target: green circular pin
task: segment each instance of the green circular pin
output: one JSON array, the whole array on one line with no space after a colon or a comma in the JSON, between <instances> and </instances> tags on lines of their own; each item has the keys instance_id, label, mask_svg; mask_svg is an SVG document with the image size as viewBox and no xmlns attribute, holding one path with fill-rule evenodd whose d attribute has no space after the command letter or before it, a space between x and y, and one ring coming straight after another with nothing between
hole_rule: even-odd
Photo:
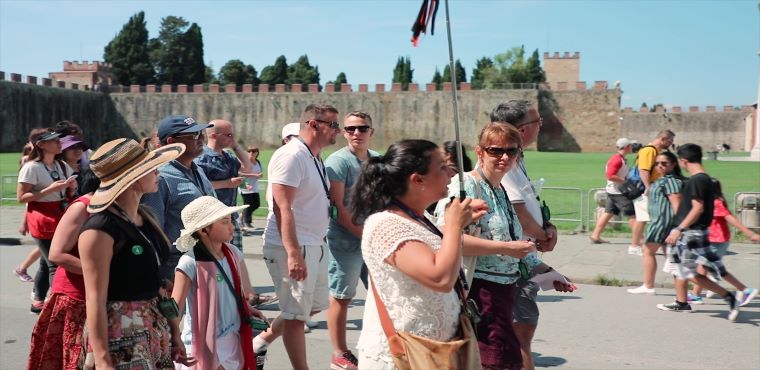
<instances>
[{"instance_id":1,"label":"green circular pin","mask_svg":"<svg viewBox=\"0 0 760 370\"><path fill-rule=\"evenodd\" d=\"M138 256L142 254L144 250L142 246L138 245L133 245L132 250L132 252L133 254Z\"/></svg>"},{"instance_id":2,"label":"green circular pin","mask_svg":"<svg viewBox=\"0 0 760 370\"><path fill-rule=\"evenodd\" d=\"M221 274L219 272L217 275L217 281L219 282L223 281L221 280L223 279Z\"/></svg>"}]
</instances>

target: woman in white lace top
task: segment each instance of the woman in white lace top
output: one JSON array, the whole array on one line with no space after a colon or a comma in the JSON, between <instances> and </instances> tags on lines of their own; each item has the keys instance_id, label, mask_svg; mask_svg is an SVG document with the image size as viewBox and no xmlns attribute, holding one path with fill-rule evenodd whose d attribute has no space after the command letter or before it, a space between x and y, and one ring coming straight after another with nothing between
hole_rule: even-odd
<instances>
[{"instance_id":1,"label":"woman in white lace top","mask_svg":"<svg viewBox=\"0 0 760 370\"><path fill-rule=\"evenodd\" d=\"M446 221L442 238L438 236L437 229L422 216L427 206L446 196L450 174L441 150L434 143L423 140L404 140L390 146L384 156L372 158L364 165L351 197L354 222L365 220L362 244L362 251L371 279L397 331L404 331L441 341L447 341L456 334L460 304L453 287L458 278L461 255L462 228L484 214L483 203L471 204L471 199L453 200L445 215ZM359 369L394 369L386 337L382 329L373 295L369 292L364 313L363 326L358 345L359 357Z\"/></svg>"}]
</instances>

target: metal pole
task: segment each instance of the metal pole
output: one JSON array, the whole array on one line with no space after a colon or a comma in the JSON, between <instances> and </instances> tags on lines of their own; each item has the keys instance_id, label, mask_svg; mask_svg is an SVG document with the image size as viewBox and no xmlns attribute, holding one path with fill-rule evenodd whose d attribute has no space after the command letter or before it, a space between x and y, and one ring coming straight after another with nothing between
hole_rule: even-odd
<instances>
[{"instance_id":1,"label":"metal pole","mask_svg":"<svg viewBox=\"0 0 760 370\"><path fill-rule=\"evenodd\" d=\"M466 197L466 193L464 189L463 170L463 149L460 137L458 100L457 95L457 88L456 73L454 61L452 39L451 34L449 9L448 0L445 0L445 9L446 25L448 41L448 48L450 60L450 72L452 87L452 98L454 118L457 153L458 173L458 177L460 193L460 199L464 199Z\"/></svg>"}]
</instances>

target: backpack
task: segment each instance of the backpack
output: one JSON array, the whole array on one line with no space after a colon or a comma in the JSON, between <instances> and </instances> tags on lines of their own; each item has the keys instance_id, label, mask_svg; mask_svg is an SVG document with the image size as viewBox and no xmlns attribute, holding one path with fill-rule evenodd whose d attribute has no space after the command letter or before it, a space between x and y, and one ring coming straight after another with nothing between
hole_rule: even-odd
<instances>
[{"instance_id":1,"label":"backpack","mask_svg":"<svg viewBox=\"0 0 760 370\"><path fill-rule=\"evenodd\" d=\"M628 173L625 182L618 187L622 195L631 200L638 198L644 193L645 187L641 179L638 163L638 153L633 164ZM649 147L655 148L653 145L646 145L639 150ZM649 170L651 172L655 165L652 165Z\"/></svg>"}]
</instances>

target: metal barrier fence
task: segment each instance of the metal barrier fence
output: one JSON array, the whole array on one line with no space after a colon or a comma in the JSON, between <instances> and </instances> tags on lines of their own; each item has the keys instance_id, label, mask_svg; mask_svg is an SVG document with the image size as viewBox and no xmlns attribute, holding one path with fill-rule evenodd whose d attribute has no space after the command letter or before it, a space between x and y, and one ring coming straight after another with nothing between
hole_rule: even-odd
<instances>
[{"instance_id":1,"label":"metal barrier fence","mask_svg":"<svg viewBox=\"0 0 760 370\"><path fill-rule=\"evenodd\" d=\"M596 193L599 191L603 191L605 194L605 200L607 195L605 188L593 188L588 191L587 195L586 208L586 212L583 214L586 216L585 223L587 230L592 231L596 224L596 220L598 219L597 210L600 206L603 210L605 205L599 206L597 203L596 198ZM618 227L621 225L627 225L628 223L627 219L622 219L619 215L609 220L607 224L612 224Z\"/></svg>"},{"instance_id":2,"label":"metal barrier fence","mask_svg":"<svg viewBox=\"0 0 760 370\"><path fill-rule=\"evenodd\" d=\"M1 201L6 201L10 200L15 201L17 200L16 195L17 183L18 175L4 175L0 177L0 191Z\"/></svg>"},{"instance_id":3,"label":"metal barrier fence","mask_svg":"<svg viewBox=\"0 0 760 370\"><path fill-rule=\"evenodd\" d=\"M584 219L584 196L583 192L580 188L566 187L543 187L540 194L541 200L546 202L551 211L551 219L553 223L561 222L565 222L573 224L578 223L578 231L584 231L585 226Z\"/></svg>"},{"instance_id":4,"label":"metal barrier fence","mask_svg":"<svg viewBox=\"0 0 760 370\"><path fill-rule=\"evenodd\" d=\"M760 232L760 192L737 192L732 199L733 203L732 210L736 218L746 227L756 232ZM744 207L739 198L743 196L746 198L755 199L754 204L750 204L754 202L748 202L747 207ZM733 235L739 235L739 230L733 227Z\"/></svg>"}]
</instances>

